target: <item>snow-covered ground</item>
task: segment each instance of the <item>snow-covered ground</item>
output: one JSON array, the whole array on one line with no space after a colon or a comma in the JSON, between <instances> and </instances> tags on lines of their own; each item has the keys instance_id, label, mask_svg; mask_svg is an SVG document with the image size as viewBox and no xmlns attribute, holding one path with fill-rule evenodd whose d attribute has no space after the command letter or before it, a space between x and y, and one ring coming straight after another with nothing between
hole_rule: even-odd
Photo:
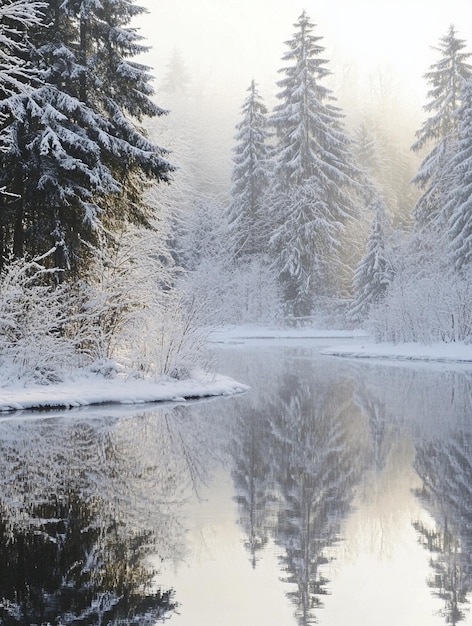
<instances>
[{"instance_id":1,"label":"snow-covered ground","mask_svg":"<svg viewBox=\"0 0 472 626\"><path fill-rule=\"evenodd\" d=\"M376 343L366 340L355 344L343 346L336 346L324 349L321 352L326 355L354 358L361 358L409 361L423 361L468 363L472 363L472 345L458 342L456 343L436 343L428 345L417 343L404 343L400 344L380 343Z\"/></svg>"},{"instance_id":2,"label":"snow-covered ground","mask_svg":"<svg viewBox=\"0 0 472 626\"><path fill-rule=\"evenodd\" d=\"M224 376L201 373L188 380L179 380L164 378L157 382L135 379L116 378L108 379L100 375L76 376L65 382L48 385L31 385L26 387L19 385L0 389L0 411L24 410L30 408L68 408L109 403L133 404L150 402L183 401L190 399L234 394L245 391L248 387Z\"/></svg>"},{"instance_id":3,"label":"snow-covered ground","mask_svg":"<svg viewBox=\"0 0 472 626\"><path fill-rule=\"evenodd\" d=\"M360 330L321 330L309 328L285 328L287 329L253 326L227 326L218 328L211 330L208 334L208 340L212 343L230 343L234 341L256 339L274 339L278 340L291 339L353 338L356 337L362 338L366 337L366 333Z\"/></svg>"},{"instance_id":4,"label":"snow-covered ground","mask_svg":"<svg viewBox=\"0 0 472 626\"><path fill-rule=\"evenodd\" d=\"M392 361L422 361L472 363L472 345L457 342L453 343L437 343L428 345L420 343L403 343L397 344L373 342L366 333L360 330L319 330L307 328L293 329L277 329L253 327L225 327L213 330L209 334L209 340L214 343L232 343L257 339L289 340L302 339L352 339L351 343L347 345L337 345L321 349L321 354L340 357L380 359Z\"/></svg>"},{"instance_id":5,"label":"snow-covered ground","mask_svg":"<svg viewBox=\"0 0 472 626\"><path fill-rule=\"evenodd\" d=\"M216 374L201 373L186 381L164 378L156 382L127 377L106 378L98 374L75 375L65 382L48 385L12 385L0 389L0 408L2 412L27 409L68 408L109 403L122 404L131 404L172 401L176 402L197 398L236 394L248 390L247 386L227 377ZM350 345L338 345L320 350L323 355L356 358L382 359L389 361L420 361L472 363L472 345L457 343L426 345L414 343L397 344L374 343L362 331L344 331L304 329L285 329L254 327L224 327L209 332L208 341L213 344L224 344L252 342L256 340L291 341L303 339L351 339Z\"/></svg>"}]
</instances>

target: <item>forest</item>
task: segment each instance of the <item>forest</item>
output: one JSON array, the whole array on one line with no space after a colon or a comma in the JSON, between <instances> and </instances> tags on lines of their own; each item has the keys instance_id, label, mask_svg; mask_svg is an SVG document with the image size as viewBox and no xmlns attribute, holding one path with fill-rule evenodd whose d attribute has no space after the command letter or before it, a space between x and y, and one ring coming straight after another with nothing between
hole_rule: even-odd
<instances>
[{"instance_id":1,"label":"forest","mask_svg":"<svg viewBox=\"0 0 472 626\"><path fill-rule=\"evenodd\" d=\"M451 25L436 46L437 61L424 72L429 91L422 122L413 145L403 145L376 112L352 115L342 109L331 85L332 75L321 36L305 11L298 18L286 43L273 107L267 106L254 78L243 97L231 155L207 154L207 134L216 130L219 122L200 108L202 102L178 52L174 52L156 95L151 69L138 61L147 48L132 20L144 12L133 0L10 0L0 5L0 358L4 379L58 382L65 371L77 366L111 374L118 362L145 375L185 377L198 359L204 338L199 329L225 324L270 324L327 328L364 328L377 342L468 342L471 337L472 257L471 180L472 172L472 70L466 43ZM232 171L227 185L219 172L227 166Z\"/></svg>"}]
</instances>

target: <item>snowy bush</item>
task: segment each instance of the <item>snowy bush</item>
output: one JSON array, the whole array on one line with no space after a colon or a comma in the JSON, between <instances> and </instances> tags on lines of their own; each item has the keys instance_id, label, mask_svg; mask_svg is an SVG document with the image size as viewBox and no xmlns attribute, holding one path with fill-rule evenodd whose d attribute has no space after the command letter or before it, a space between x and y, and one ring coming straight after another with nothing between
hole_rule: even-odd
<instances>
[{"instance_id":1,"label":"snowy bush","mask_svg":"<svg viewBox=\"0 0 472 626\"><path fill-rule=\"evenodd\" d=\"M202 323L208 325L235 324L278 323L282 317L282 307L280 289L275 272L266 264L261 255L233 263L223 258L215 256L201 261L197 268L184 278L183 288L189 298L199 302L203 311Z\"/></svg>"},{"instance_id":2,"label":"snowy bush","mask_svg":"<svg viewBox=\"0 0 472 626\"><path fill-rule=\"evenodd\" d=\"M184 303L182 294L177 290L156 292L153 305L142 310L140 314L134 316L126 328L126 336L122 345L121 356L130 368L139 375L156 379L164 375L179 379L189 378L195 369L206 367L205 336L199 325L199 310L196 303Z\"/></svg>"},{"instance_id":3,"label":"snowy bush","mask_svg":"<svg viewBox=\"0 0 472 626\"><path fill-rule=\"evenodd\" d=\"M80 367L107 376L114 376L123 365L144 376L158 377L163 374L180 378L188 376L195 365L203 365L204 338L200 332L196 306L184 305L182 293L169 285L176 272L169 265L169 260L155 252L156 238L133 232L125 235L111 247L96 254L93 270L87 281L83 280L72 283L57 280L59 270L46 268L43 264L54 252L30 260L22 259L9 262L0 277L0 386L14 382L47 384L62 381Z\"/></svg>"},{"instance_id":4,"label":"snowy bush","mask_svg":"<svg viewBox=\"0 0 472 626\"><path fill-rule=\"evenodd\" d=\"M472 301L472 280L462 278L451 272L428 274L421 273L414 275L404 273L395 276L382 303L372 310L366 327L377 341L430 343L441 341L447 342L472 340L472 311L470 305Z\"/></svg>"},{"instance_id":5,"label":"snowy bush","mask_svg":"<svg viewBox=\"0 0 472 626\"><path fill-rule=\"evenodd\" d=\"M84 314L88 311L85 322L91 325L91 334L96 337L94 345L94 359L107 363L109 359L120 362L138 375L157 378L163 374L180 378L189 376L194 366L203 365L204 339L199 330L198 310L196 306L184 306L183 296L175 286L179 273L178 268L174 267L170 256L157 251L165 250L159 233L151 232L144 236L141 231L127 231L108 248L97 253L92 280L81 290L86 296L82 306Z\"/></svg>"},{"instance_id":6,"label":"snowy bush","mask_svg":"<svg viewBox=\"0 0 472 626\"><path fill-rule=\"evenodd\" d=\"M87 355L80 350L80 335L74 335L68 332L68 326L72 319L70 314L71 300L71 293L66 283L55 285L51 283L51 270L47 270L42 264L47 255L30 260L22 259L11 262L4 270L0 277L0 384L6 384L16 380L24 382L48 383L62 380L65 373L87 361Z\"/></svg>"}]
</instances>

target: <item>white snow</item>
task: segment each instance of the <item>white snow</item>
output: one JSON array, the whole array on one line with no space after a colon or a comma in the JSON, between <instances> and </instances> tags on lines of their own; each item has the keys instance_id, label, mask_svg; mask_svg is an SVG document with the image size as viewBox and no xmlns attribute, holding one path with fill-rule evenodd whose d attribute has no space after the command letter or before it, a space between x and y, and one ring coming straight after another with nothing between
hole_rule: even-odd
<instances>
[{"instance_id":1,"label":"white snow","mask_svg":"<svg viewBox=\"0 0 472 626\"><path fill-rule=\"evenodd\" d=\"M459 342L446 343L442 342L434 343L428 345L419 343L403 343L399 344L385 343L376 343L369 340L354 344L343 346L336 346L324 349L320 352L325 355L355 358L362 358L413 361L422 361L472 363L472 345Z\"/></svg>"},{"instance_id":2,"label":"white snow","mask_svg":"<svg viewBox=\"0 0 472 626\"><path fill-rule=\"evenodd\" d=\"M165 377L156 382L139 379L119 377L109 379L97 374L77 376L65 382L47 385L30 385L26 387L19 385L0 389L0 411L24 410L30 408L68 408L109 403L131 404L169 401L182 402L188 399L216 396L227 396L246 391L250 388L224 376L214 374L200 373L187 380L178 380Z\"/></svg>"},{"instance_id":3,"label":"white snow","mask_svg":"<svg viewBox=\"0 0 472 626\"><path fill-rule=\"evenodd\" d=\"M307 327L299 328L283 328L248 325L246 326L224 326L213 329L208 333L208 341L212 343L231 343L238 340L259 339L299 339L350 338L358 337L362 338L367 336L365 332L361 330L334 330L316 329Z\"/></svg>"},{"instance_id":4,"label":"white snow","mask_svg":"<svg viewBox=\"0 0 472 626\"><path fill-rule=\"evenodd\" d=\"M472 344L466 344L462 342L440 342L428 344L418 343L375 343L363 330L328 330L309 328L285 329L251 326L229 326L213 329L208 335L209 341L213 343L231 344L251 342L253 340L274 340L279 344L283 339L285 345L295 344L296 339L321 339L325 340L334 339L351 339L350 343L345 345L341 344L328 347L321 347L320 351L321 355L340 357L374 359L392 362L418 362L472 364Z\"/></svg>"}]
</instances>

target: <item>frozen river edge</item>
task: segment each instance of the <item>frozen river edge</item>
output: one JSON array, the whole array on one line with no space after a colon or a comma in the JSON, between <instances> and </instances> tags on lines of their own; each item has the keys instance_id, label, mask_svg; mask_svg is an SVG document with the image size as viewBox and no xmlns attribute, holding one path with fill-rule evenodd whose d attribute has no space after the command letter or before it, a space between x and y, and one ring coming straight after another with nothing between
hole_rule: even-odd
<instances>
[{"instance_id":1,"label":"frozen river edge","mask_svg":"<svg viewBox=\"0 0 472 626\"><path fill-rule=\"evenodd\" d=\"M7 412L34 409L40 410L72 408L105 404L137 404L163 402L183 402L189 400L219 396L228 396L247 391L248 386L221 375L202 373L193 378L182 380L164 378L155 382L146 380L118 378L108 379L98 375L77 376L70 380L56 384L46 385L17 386L0 390L0 412Z\"/></svg>"},{"instance_id":2,"label":"frozen river edge","mask_svg":"<svg viewBox=\"0 0 472 626\"><path fill-rule=\"evenodd\" d=\"M105 404L138 404L164 402L183 402L190 400L220 396L229 396L248 391L249 386L222 375L200 372L185 380L178 380L167 377L154 381L127 377L106 378L98 374L75 374L66 381L49 385L23 385L20 380L17 384L0 389L0 412L6 413L15 411L30 410L64 409ZM431 362L472 364L472 345L457 343L441 343L430 345L415 343L397 344L375 343L361 331L346 331L303 329L271 329L256 327L227 327L213 330L209 334L209 342L215 344L244 343L262 339L270 341L310 339L349 339L353 343L324 348L319 351L325 356L411 362Z\"/></svg>"}]
</instances>

